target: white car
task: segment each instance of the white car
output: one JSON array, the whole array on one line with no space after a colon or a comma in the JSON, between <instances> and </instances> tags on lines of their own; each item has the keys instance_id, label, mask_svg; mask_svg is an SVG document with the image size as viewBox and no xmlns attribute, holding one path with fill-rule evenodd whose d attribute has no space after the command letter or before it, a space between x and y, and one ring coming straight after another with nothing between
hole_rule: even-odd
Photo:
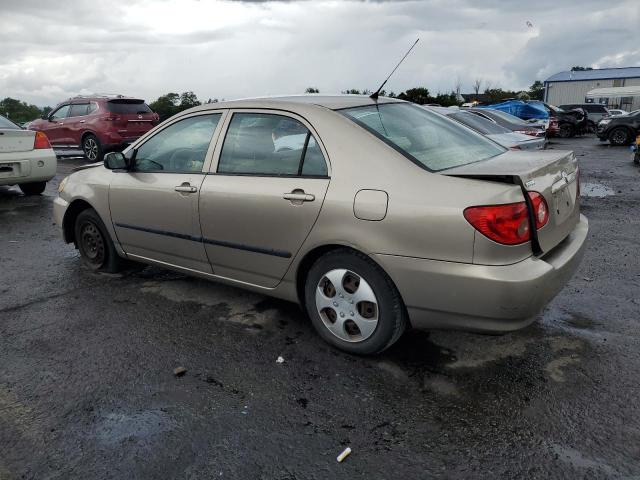
<instances>
[{"instance_id":1,"label":"white car","mask_svg":"<svg viewBox=\"0 0 640 480\"><path fill-rule=\"evenodd\" d=\"M40 132L25 130L4 117L0 115L0 186L7 185L18 185L25 195L37 195L43 192L46 186L46 182L53 178L56 174L57 162L56 156L46 135Z\"/></svg>"},{"instance_id":2,"label":"white car","mask_svg":"<svg viewBox=\"0 0 640 480\"><path fill-rule=\"evenodd\" d=\"M629 112L619 109L608 109L610 116L616 116L627 115Z\"/></svg>"}]
</instances>

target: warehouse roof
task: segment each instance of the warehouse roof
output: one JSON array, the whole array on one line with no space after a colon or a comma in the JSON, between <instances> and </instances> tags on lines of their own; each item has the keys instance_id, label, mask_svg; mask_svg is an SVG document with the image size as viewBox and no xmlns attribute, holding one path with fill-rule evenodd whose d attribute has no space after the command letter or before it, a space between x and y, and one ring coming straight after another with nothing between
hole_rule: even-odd
<instances>
[{"instance_id":1,"label":"warehouse roof","mask_svg":"<svg viewBox=\"0 0 640 480\"><path fill-rule=\"evenodd\" d=\"M545 82L581 81L586 80L594 80L615 79L640 77L640 67L628 67L624 68L615 68L597 69L581 71L566 71L555 74L545 80Z\"/></svg>"}]
</instances>

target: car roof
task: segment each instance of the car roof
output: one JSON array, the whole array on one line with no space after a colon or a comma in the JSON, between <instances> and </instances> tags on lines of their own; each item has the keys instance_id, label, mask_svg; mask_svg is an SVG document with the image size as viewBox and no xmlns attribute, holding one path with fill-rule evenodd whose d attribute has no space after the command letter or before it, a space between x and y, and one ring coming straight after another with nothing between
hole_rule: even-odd
<instances>
[{"instance_id":1,"label":"car roof","mask_svg":"<svg viewBox=\"0 0 640 480\"><path fill-rule=\"evenodd\" d=\"M399 99L384 97L380 97L375 100L366 95L323 95L308 94L304 95L281 96L250 98L226 101L201 105L188 110L189 111L197 111L215 108L290 108L296 105L314 105L333 110L337 110L347 108L392 103L409 103Z\"/></svg>"}]
</instances>

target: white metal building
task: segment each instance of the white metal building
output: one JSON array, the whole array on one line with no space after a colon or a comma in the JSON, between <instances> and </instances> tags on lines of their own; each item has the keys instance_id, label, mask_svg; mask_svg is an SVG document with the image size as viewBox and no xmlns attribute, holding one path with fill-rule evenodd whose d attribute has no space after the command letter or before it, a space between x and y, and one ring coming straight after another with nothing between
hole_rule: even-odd
<instances>
[{"instance_id":1,"label":"white metal building","mask_svg":"<svg viewBox=\"0 0 640 480\"><path fill-rule=\"evenodd\" d=\"M546 103L557 105L595 102L605 104L611 108L620 108L628 111L640 109L640 96L588 98L587 93L594 89L610 87L623 87L640 86L640 67L629 67L625 68L612 68L581 71L566 71L555 74L544 81L545 92L544 97Z\"/></svg>"}]
</instances>

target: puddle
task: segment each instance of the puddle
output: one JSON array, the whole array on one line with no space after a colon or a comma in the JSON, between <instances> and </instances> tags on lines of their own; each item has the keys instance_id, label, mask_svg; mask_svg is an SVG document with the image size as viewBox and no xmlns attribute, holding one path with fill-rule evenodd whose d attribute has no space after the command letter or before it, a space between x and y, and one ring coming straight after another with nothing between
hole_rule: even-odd
<instances>
[{"instance_id":1,"label":"puddle","mask_svg":"<svg viewBox=\"0 0 640 480\"><path fill-rule=\"evenodd\" d=\"M581 196L586 197L591 197L602 198L615 195L615 191L612 189L602 184L594 183L582 182L580 186L581 192Z\"/></svg>"}]
</instances>

